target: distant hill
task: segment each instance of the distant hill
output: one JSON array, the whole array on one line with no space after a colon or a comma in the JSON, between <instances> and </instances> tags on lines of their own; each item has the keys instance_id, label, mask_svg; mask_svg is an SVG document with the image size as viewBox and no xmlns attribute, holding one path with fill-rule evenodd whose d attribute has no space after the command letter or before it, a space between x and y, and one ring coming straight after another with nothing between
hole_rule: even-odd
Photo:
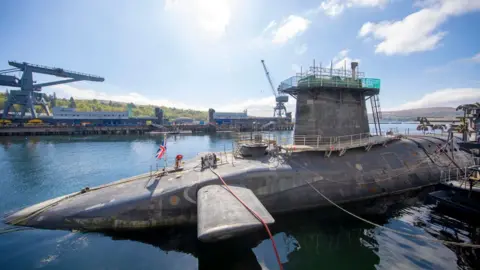
<instances>
[{"instance_id":1,"label":"distant hill","mask_svg":"<svg viewBox=\"0 0 480 270\"><path fill-rule=\"evenodd\" d=\"M415 121L419 117L451 117L462 116L462 112L452 107L431 107L429 108L424 108L404 110L394 111L382 111L383 120L390 121ZM79 111L127 111L127 103L104 100L94 100L75 100L76 108ZM193 118L197 120L207 120L208 112L187 109L183 109L161 106L159 107L163 109L165 118L173 120L179 117L186 117ZM154 108L157 106L149 105L133 105L133 112L134 116L154 116ZM67 107L70 103L68 99L57 99L56 106L60 106ZM3 108L5 97L5 93L0 93L0 110L4 109ZM45 98L48 101L53 97L46 94ZM373 119L370 113L368 116L371 121ZM36 111L40 111L39 107Z\"/></svg>"},{"instance_id":2,"label":"distant hill","mask_svg":"<svg viewBox=\"0 0 480 270\"><path fill-rule=\"evenodd\" d=\"M382 111L383 120L400 121L415 121L419 117L444 117L448 118L453 117L462 116L462 111L456 111L456 108L450 107L431 107L429 108L422 108L405 110L393 111ZM369 114L369 118L371 119L373 115Z\"/></svg>"},{"instance_id":3,"label":"distant hill","mask_svg":"<svg viewBox=\"0 0 480 270\"><path fill-rule=\"evenodd\" d=\"M79 111L126 111L128 103L103 100L75 100L76 108ZM186 117L193 118L197 120L207 120L208 111L199 111L187 109L182 109L160 106L164 112L164 117L170 120L173 120L179 117ZM134 116L154 116L154 108L158 106L148 105L135 105L134 103L132 111ZM68 107L70 103L68 99L56 99L56 106ZM0 93L0 110L3 110L5 95L4 93ZM47 95L46 99L48 103L52 97ZM36 108L37 112L40 112L40 108Z\"/></svg>"}]
</instances>

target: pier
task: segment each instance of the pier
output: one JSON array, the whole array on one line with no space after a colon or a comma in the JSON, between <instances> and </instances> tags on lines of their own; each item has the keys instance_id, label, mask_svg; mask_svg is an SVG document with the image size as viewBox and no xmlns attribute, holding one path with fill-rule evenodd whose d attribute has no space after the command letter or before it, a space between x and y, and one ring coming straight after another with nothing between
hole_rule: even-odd
<instances>
[{"instance_id":1,"label":"pier","mask_svg":"<svg viewBox=\"0 0 480 270\"><path fill-rule=\"evenodd\" d=\"M429 123L436 124L457 124L461 122L461 120L459 117L453 118L455 117L417 117L417 119L416 121L420 123L423 121L428 121Z\"/></svg>"},{"instance_id":2,"label":"pier","mask_svg":"<svg viewBox=\"0 0 480 270\"><path fill-rule=\"evenodd\" d=\"M180 125L176 126L170 125L166 126L154 125L139 125L125 126L121 125L117 126L61 126L46 125L42 126L0 126L0 136L34 136L57 135L125 135L134 134L141 135L150 132L162 132L166 133L171 132L183 132L188 131L192 134L197 134L221 132L242 132L257 131L254 127L217 126L215 125ZM277 125L269 129L278 131L283 130L292 130L294 126L293 124Z\"/></svg>"},{"instance_id":3,"label":"pier","mask_svg":"<svg viewBox=\"0 0 480 270\"><path fill-rule=\"evenodd\" d=\"M104 135L125 134L123 135L132 134L142 134L153 129L149 126L115 126L101 127L67 126L30 126L28 127L4 127L0 128L0 136L30 136L53 135Z\"/></svg>"}]
</instances>

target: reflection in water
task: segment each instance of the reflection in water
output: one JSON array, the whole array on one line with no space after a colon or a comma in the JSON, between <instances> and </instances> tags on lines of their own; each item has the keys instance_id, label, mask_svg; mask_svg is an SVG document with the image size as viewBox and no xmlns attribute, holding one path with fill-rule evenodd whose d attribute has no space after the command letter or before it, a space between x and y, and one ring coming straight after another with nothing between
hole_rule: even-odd
<instances>
[{"instance_id":1,"label":"reflection in water","mask_svg":"<svg viewBox=\"0 0 480 270\"><path fill-rule=\"evenodd\" d=\"M2 140L0 140L0 143L3 147L5 151L9 149L12 144L10 140L6 139Z\"/></svg>"},{"instance_id":2,"label":"reflection in water","mask_svg":"<svg viewBox=\"0 0 480 270\"><path fill-rule=\"evenodd\" d=\"M288 216L284 219L277 220L279 225L277 230L283 230L289 237L289 241L295 240L298 247L287 255L288 262L285 263L285 269L356 269L360 266L365 269L373 268L380 260L375 251L378 245L372 232L372 228L350 219L326 219L324 215L325 211L310 211L299 216L297 213L294 218Z\"/></svg>"},{"instance_id":3,"label":"reflection in water","mask_svg":"<svg viewBox=\"0 0 480 270\"><path fill-rule=\"evenodd\" d=\"M480 222L479 217L471 216L444 208L440 206L435 206L430 213L428 220L424 223L426 228L428 228L429 233L438 235L437 238L450 241L467 242L471 241L474 244L480 245ZM464 248L452 246L447 246L457 255L457 265L461 268L468 268L474 266L480 266L480 249L476 249Z\"/></svg>"},{"instance_id":4,"label":"reflection in water","mask_svg":"<svg viewBox=\"0 0 480 270\"><path fill-rule=\"evenodd\" d=\"M165 252L177 251L195 256L198 260L198 269L262 269L251 248L263 240L259 235L253 235L246 238L244 237L216 243L203 243L197 240L197 234L196 227L184 227L182 228L172 228L152 230L148 230L137 232L105 232L104 234L110 237L114 240L131 240L140 242L154 246L159 248Z\"/></svg>"},{"instance_id":5,"label":"reflection in water","mask_svg":"<svg viewBox=\"0 0 480 270\"><path fill-rule=\"evenodd\" d=\"M372 268L381 260L374 252L378 245L370 228L351 220L326 221L318 212L309 212L302 214L288 215L278 218L279 226L275 226L275 237L284 265L285 269L341 269L351 269L357 265L361 265L367 268ZM198 260L198 269L262 269L262 265L268 269L276 269L276 263L271 250L271 245L262 232L218 243L202 243L197 240L196 227L191 228L152 230L140 232L108 232L104 234L115 240L132 240L148 244L157 247L166 252L177 251L195 256Z\"/></svg>"},{"instance_id":6,"label":"reflection in water","mask_svg":"<svg viewBox=\"0 0 480 270\"><path fill-rule=\"evenodd\" d=\"M449 269L453 267L471 267L479 262L478 253L471 249L447 247L441 244L384 232L379 229L349 217L333 208L327 208L276 216L272 230L285 269L364 269L387 268L404 269L408 268L441 269ZM205 244L197 241L196 227L168 229L129 233L110 232L105 234L115 240L133 240L155 246L166 252L177 251L193 255L197 258L199 269L277 269L270 242L263 231L250 235L218 243ZM405 198L404 194L391 199L384 215L368 215L370 220L394 229L415 234L424 235L423 230L439 239L465 241L478 238L479 227L445 216L433 206L419 206L430 189L417 193L409 193L415 197ZM362 213L359 209L364 209L371 201L360 204L347 206L350 210ZM464 236L446 237L446 232L451 230Z\"/></svg>"}]
</instances>

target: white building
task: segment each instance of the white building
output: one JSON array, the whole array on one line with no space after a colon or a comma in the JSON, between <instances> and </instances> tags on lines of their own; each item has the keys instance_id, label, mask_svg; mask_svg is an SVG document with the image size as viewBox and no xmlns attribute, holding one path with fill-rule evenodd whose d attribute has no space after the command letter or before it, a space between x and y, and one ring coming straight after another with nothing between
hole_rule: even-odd
<instances>
[{"instance_id":1,"label":"white building","mask_svg":"<svg viewBox=\"0 0 480 270\"><path fill-rule=\"evenodd\" d=\"M120 112L108 112L104 111L94 112L77 112L76 109L72 108L58 107L54 107L52 110L53 115L53 119L89 119L93 120L98 119L128 119L128 111Z\"/></svg>"},{"instance_id":2,"label":"white building","mask_svg":"<svg viewBox=\"0 0 480 270\"><path fill-rule=\"evenodd\" d=\"M216 119L244 119L249 118L246 111L242 112L214 112L213 116L215 120Z\"/></svg>"}]
</instances>

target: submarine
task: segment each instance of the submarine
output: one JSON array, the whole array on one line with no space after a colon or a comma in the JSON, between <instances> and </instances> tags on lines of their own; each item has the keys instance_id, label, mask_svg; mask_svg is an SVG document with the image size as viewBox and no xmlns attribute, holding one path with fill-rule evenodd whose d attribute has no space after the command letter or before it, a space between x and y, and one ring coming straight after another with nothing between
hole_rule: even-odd
<instances>
[{"instance_id":1,"label":"submarine","mask_svg":"<svg viewBox=\"0 0 480 270\"><path fill-rule=\"evenodd\" d=\"M462 174L462 168L472 165L471 154L463 150L453 138L429 136L404 136L390 132L383 134L380 128L379 94L380 90L380 80L364 78L364 74L356 70L358 64L354 62L351 70L334 70L313 66L308 72L291 77L280 84L278 91L296 98L296 119L292 144L284 145L277 139L260 133L240 138L231 152L203 153L192 159L160 171L150 172L97 187L87 187L82 190L27 207L6 217L6 224L47 229L94 231L123 230L140 230L159 227L197 225L197 239L204 242L213 242L239 236L262 228L261 219L267 225L275 222L274 215L330 206L332 202L339 205L399 194L438 184L446 173ZM371 103L376 132L370 132L367 113L367 100Z\"/></svg>"}]
</instances>

